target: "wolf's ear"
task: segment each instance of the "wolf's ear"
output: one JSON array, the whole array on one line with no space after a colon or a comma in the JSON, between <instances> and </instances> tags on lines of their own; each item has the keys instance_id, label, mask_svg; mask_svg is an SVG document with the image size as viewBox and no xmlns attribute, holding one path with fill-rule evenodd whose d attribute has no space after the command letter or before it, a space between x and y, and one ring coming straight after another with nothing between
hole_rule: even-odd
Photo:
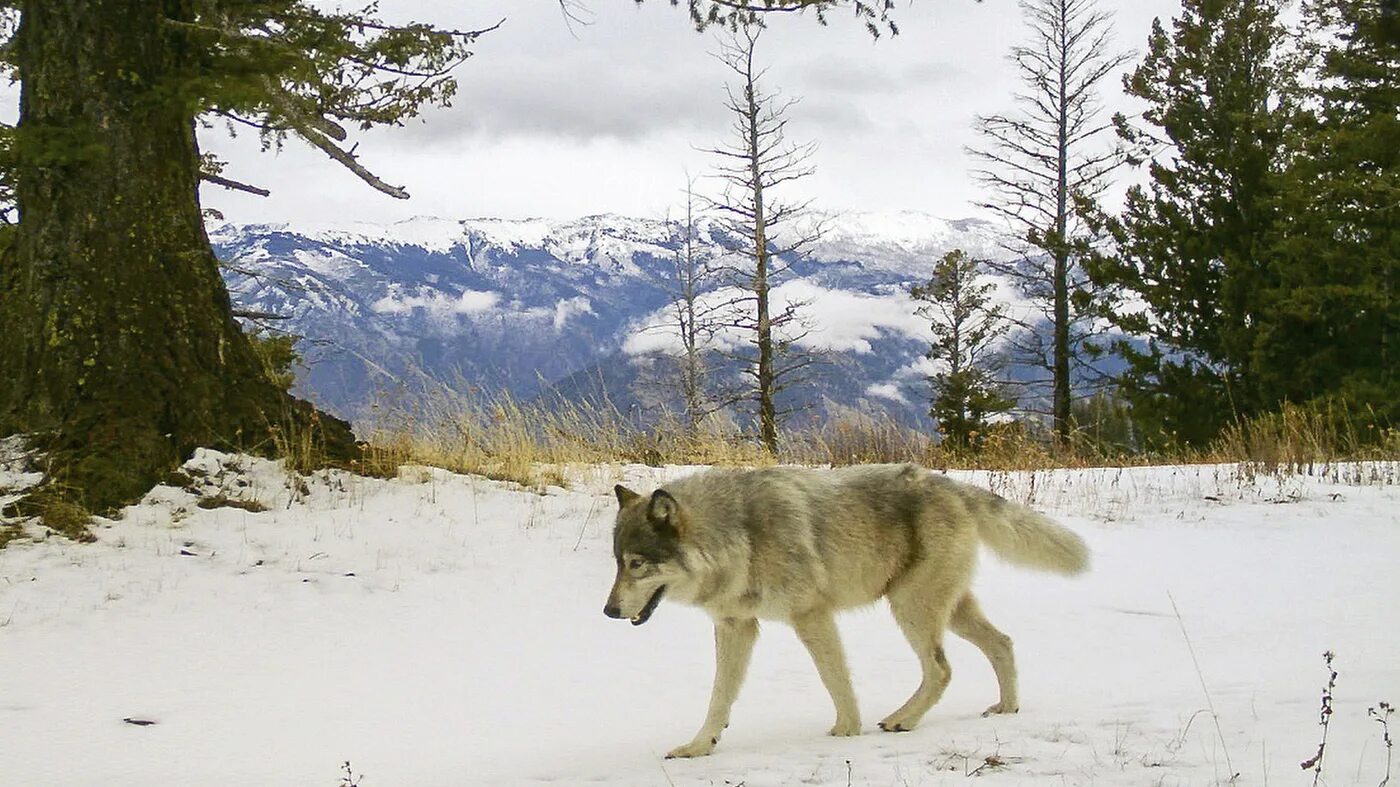
<instances>
[{"instance_id":1,"label":"wolf's ear","mask_svg":"<svg viewBox=\"0 0 1400 787\"><path fill-rule=\"evenodd\" d=\"M624 507L640 499L640 495L619 484L614 487L616 497L620 506Z\"/></svg>"},{"instance_id":2,"label":"wolf's ear","mask_svg":"<svg viewBox=\"0 0 1400 787\"><path fill-rule=\"evenodd\" d=\"M671 494L661 489L657 489L653 494L650 501L648 511L648 518L655 524L675 530L678 534L682 531L679 513L679 504Z\"/></svg>"}]
</instances>

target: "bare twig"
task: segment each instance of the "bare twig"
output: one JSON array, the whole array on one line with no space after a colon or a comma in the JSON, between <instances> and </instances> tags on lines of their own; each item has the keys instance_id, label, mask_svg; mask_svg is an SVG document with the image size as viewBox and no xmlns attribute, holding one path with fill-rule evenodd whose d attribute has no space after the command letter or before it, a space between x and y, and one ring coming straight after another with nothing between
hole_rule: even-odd
<instances>
[{"instance_id":1,"label":"bare twig","mask_svg":"<svg viewBox=\"0 0 1400 787\"><path fill-rule=\"evenodd\" d=\"M1228 780L1233 782L1241 775L1233 769L1223 731L1208 688L1190 637L1176 603L1169 590L1167 594L1190 655L1208 706L1226 762L1227 769L1230 773Z\"/></svg>"}]
</instances>

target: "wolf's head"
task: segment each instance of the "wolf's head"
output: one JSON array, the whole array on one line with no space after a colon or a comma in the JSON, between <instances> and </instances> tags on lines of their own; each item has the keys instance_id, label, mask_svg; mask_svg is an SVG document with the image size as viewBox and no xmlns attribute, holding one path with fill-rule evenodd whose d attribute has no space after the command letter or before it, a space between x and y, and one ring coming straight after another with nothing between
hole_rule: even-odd
<instances>
[{"instance_id":1,"label":"wolf's head","mask_svg":"<svg viewBox=\"0 0 1400 787\"><path fill-rule=\"evenodd\" d=\"M681 506L671 494L657 489L648 499L618 484L614 489L619 505L614 532L614 555L617 567L616 577L604 609L606 616L630 620L633 625L640 625L648 620L664 594L669 583L684 576L684 565L681 558L682 540L686 527Z\"/></svg>"}]
</instances>

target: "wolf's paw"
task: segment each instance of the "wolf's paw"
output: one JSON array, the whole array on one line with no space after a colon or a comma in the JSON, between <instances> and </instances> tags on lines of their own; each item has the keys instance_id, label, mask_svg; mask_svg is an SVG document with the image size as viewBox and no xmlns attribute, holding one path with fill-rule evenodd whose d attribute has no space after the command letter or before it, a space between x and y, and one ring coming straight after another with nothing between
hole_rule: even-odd
<instances>
[{"instance_id":1,"label":"wolf's paw","mask_svg":"<svg viewBox=\"0 0 1400 787\"><path fill-rule=\"evenodd\" d=\"M834 726L829 731L830 736L843 737L857 736L861 734L861 725L859 719L838 719Z\"/></svg>"},{"instance_id":2,"label":"wolf's paw","mask_svg":"<svg viewBox=\"0 0 1400 787\"><path fill-rule=\"evenodd\" d=\"M890 717L878 723L878 727L883 731L888 732L906 732L914 729L915 723L903 721L892 717Z\"/></svg>"},{"instance_id":3,"label":"wolf's paw","mask_svg":"<svg viewBox=\"0 0 1400 787\"><path fill-rule=\"evenodd\" d=\"M1010 704L999 702L985 709L981 715L985 717L1002 714L1013 714L1019 712L1019 706L1015 704Z\"/></svg>"},{"instance_id":4,"label":"wolf's paw","mask_svg":"<svg viewBox=\"0 0 1400 787\"><path fill-rule=\"evenodd\" d=\"M687 744L673 749L665 755L665 759L688 758L706 756L712 753L717 743L718 738L698 738Z\"/></svg>"}]
</instances>

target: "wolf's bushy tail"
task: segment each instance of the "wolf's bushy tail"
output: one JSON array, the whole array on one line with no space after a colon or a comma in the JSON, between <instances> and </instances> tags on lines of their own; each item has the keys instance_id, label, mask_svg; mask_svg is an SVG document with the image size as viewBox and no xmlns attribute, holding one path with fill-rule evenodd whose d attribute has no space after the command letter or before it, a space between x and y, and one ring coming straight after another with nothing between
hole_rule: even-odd
<instances>
[{"instance_id":1,"label":"wolf's bushy tail","mask_svg":"<svg viewBox=\"0 0 1400 787\"><path fill-rule=\"evenodd\" d=\"M1008 502L992 515L979 518L978 527L980 537L997 555L1018 566L1069 575L1078 574L1088 569L1090 560L1088 547L1080 536L1046 516L1021 505Z\"/></svg>"}]
</instances>

